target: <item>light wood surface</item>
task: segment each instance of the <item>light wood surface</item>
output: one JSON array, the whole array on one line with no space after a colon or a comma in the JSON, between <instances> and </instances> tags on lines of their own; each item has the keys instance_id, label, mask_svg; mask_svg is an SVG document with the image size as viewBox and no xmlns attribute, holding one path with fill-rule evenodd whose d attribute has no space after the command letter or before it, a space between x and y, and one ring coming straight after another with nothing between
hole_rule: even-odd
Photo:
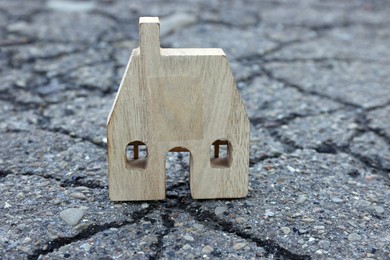
<instances>
[{"instance_id":1,"label":"light wood surface","mask_svg":"<svg viewBox=\"0 0 390 260\"><path fill-rule=\"evenodd\" d=\"M249 123L228 62L222 49L161 49L159 38L159 21L157 17L142 17L139 22L140 38L140 47L133 50L107 122L108 161L109 165L109 198L114 201L159 200L165 199L166 178L165 159L168 151L181 152L190 150L190 185L192 197L196 199L227 198L246 197L248 189L249 145ZM131 142L138 144L145 144L147 148L147 158L134 158L129 161L126 155L126 146ZM215 141L214 154L222 144L228 147L228 157L210 156L210 148Z\"/></svg>"}]
</instances>

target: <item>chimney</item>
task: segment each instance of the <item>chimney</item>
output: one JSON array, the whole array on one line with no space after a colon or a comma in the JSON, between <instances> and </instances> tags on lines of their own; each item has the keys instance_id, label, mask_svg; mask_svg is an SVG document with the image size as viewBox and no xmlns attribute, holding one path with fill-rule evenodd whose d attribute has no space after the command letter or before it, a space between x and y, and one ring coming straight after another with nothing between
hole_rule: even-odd
<instances>
[{"instance_id":1,"label":"chimney","mask_svg":"<svg viewBox=\"0 0 390 260\"><path fill-rule=\"evenodd\" d=\"M139 20L139 30L140 50L140 54L144 59L152 61L152 59L157 59L160 55L160 23L158 17L141 17Z\"/></svg>"}]
</instances>

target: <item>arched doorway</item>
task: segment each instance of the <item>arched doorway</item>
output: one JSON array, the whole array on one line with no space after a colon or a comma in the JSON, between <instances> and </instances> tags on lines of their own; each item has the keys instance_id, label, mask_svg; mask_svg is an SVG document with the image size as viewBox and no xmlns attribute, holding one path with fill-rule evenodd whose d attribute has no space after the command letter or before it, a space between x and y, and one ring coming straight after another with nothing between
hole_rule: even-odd
<instances>
[{"instance_id":1,"label":"arched doorway","mask_svg":"<svg viewBox=\"0 0 390 260\"><path fill-rule=\"evenodd\" d=\"M190 192L190 180L191 156L191 152L187 149L183 147L175 147L168 151L165 158L166 180L166 194L167 198L171 197L171 198L187 196Z\"/></svg>"}]
</instances>

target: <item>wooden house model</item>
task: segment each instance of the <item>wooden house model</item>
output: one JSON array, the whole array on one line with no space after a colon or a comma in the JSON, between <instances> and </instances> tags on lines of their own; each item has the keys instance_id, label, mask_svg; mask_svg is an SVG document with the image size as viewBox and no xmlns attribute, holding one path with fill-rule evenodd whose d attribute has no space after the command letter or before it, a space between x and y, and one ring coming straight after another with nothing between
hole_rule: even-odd
<instances>
[{"instance_id":1,"label":"wooden house model","mask_svg":"<svg viewBox=\"0 0 390 260\"><path fill-rule=\"evenodd\" d=\"M229 198L246 197L248 190L249 149L249 122L226 56L222 49L160 49L159 28L159 19L155 17L141 17L139 23L140 47L133 50L109 116L107 126L109 185L109 196L112 201L164 200L166 192L166 177L165 160L167 152L176 152L185 151L190 152L190 187L192 197L196 199ZM130 147L132 151L130 157L126 152Z\"/></svg>"}]
</instances>

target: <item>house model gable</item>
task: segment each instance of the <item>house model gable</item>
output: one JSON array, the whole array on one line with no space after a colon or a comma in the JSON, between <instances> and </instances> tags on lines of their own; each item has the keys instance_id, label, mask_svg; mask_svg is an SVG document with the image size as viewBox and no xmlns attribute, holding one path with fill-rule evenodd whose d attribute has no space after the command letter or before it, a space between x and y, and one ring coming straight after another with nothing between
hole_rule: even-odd
<instances>
[{"instance_id":1,"label":"house model gable","mask_svg":"<svg viewBox=\"0 0 390 260\"><path fill-rule=\"evenodd\" d=\"M109 116L107 124L107 131L109 186L110 199L114 201L165 200L166 186L166 175L165 160L167 152L190 152L190 187L192 197L196 199L229 198L246 197L248 190L249 151L249 121L239 94L228 62L222 49L160 49L159 20L155 17L141 17L139 23L140 47L133 50Z\"/></svg>"}]
</instances>

